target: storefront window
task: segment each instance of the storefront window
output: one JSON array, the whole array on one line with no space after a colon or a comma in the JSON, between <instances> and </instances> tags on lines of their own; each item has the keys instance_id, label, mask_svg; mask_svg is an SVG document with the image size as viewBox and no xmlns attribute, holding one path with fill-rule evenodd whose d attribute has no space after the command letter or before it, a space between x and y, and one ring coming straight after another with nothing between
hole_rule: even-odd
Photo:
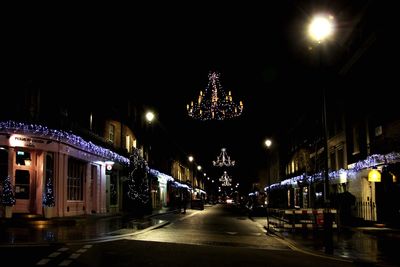
<instances>
[{"instance_id":1,"label":"storefront window","mask_svg":"<svg viewBox=\"0 0 400 267\"><path fill-rule=\"evenodd\" d=\"M67 187L68 185L67 198L69 200L83 200L83 183L85 175L85 163L76 159L72 158L69 158L68 163L68 170Z\"/></svg>"},{"instance_id":2,"label":"storefront window","mask_svg":"<svg viewBox=\"0 0 400 267\"><path fill-rule=\"evenodd\" d=\"M30 187L30 174L28 170L16 170L15 173L15 195L17 199L29 199Z\"/></svg>"},{"instance_id":3,"label":"storefront window","mask_svg":"<svg viewBox=\"0 0 400 267\"><path fill-rule=\"evenodd\" d=\"M16 164L19 166L30 166L31 164L31 154L29 152L23 151L16 151Z\"/></svg>"},{"instance_id":4,"label":"storefront window","mask_svg":"<svg viewBox=\"0 0 400 267\"><path fill-rule=\"evenodd\" d=\"M8 152L5 148L1 147L0 148L0 181L6 177L7 177L8 173Z\"/></svg>"}]
</instances>

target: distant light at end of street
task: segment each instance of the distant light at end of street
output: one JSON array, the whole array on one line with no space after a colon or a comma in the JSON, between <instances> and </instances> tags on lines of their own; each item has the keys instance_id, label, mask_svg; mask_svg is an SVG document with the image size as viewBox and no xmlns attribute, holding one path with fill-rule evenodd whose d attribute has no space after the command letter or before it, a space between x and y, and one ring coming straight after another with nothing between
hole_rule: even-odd
<instances>
[{"instance_id":1,"label":"distant light at end of street","mask_svg":"<svg viewBox=\"0 0 400 267\"><path fill-rule=\"evenodd\" d=\"M194 158L193 156L189 156L188 159L190 162L193 162Z\"/></svg>"}]
</instances>

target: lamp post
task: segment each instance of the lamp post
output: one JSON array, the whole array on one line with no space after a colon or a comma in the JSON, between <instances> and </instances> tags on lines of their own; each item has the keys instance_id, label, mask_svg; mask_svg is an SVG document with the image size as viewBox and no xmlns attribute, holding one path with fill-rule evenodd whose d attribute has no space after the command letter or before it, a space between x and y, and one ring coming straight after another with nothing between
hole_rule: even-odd
<instances>
[{"instance_id":1,"label":"lamp post","mask_svg":"<svg viewBox=\"0 0 400 267\"><path fill-rule=\"evenodd\" d=\"M155 117L155 116L154 112L150 111L147 111L145 115L146 120L148 127L151 127L150 131L148 131L149 136L148 141L147 161L149 162L149 156L151 149L152 136L152 122L154 121Z\"/></svg>"},{"instance_id":2,"label":"lamp post","mask_svg":"<svg viewBox=\"0 0 400 267\"><path fill-rule=\"evenodd\" d=\"M328 151L328 135L327 112L326 89L324 85L323 90L323 106L322 115L323 125L324 155L324 221L325 243L325 252L328 254L333 254L333 244L332 221L330 210L329 193L329 184L328 161L329 152ZM323 15L319 14L319 15L314 16L308 28L309 35L313 41L315 41L318 47L318 51L319 69L323 68L321 67L322 56L322 44L332 36L334 29L333 16L329 15ZM320 76L323 74L321 70Z\"/></svg>"},{"instance_id":3,"label":"lamp post","mask_svg":"<svg viewBox=\"0 0 400 267\"><path fill-rule=\"evenodd\" d=\"M153 129L152 124L153 120L154 122L155 116L154 112L150 111L147 111L145 115L145 117L148 127L150 127L149 131L146 133L150 136L147 139L148 146L147 153L147 161L150 166L150 160L152 159L150 155L152 147L151 142L153 142L153 137L152 139L153 133ZM151 213L153 206L154 201L153 198L152 185L152 181L151 177L148 176L147 182L148 184L150 199L148 207L150 213Z\"/></svg>"},{"instance_id":4,"label":"lamp post","mask_svg":"<svg viewBox=\"0 0 400 267\"><path fill-rule=\"evenodd\" d=\"M270 162L270 157L269 153L272 142L270 139L266 139L264 143L267 148L267 160L268 158L267 165L267 181L268 185L267 190L267 230L269 233L269 212L270 194L270 188L271 184L270 177L270 167L269 160Z\"/></svg>"}]
</instances>

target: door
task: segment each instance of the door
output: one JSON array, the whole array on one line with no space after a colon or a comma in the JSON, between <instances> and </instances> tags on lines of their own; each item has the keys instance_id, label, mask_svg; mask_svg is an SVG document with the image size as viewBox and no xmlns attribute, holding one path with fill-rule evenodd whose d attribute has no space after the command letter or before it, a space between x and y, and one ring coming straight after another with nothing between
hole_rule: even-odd
<instances>
[{"instance_id":1,"label":"door","mask_svg":"<svg viewBox=\"0 0 400 267\"><path fill-rule=\"evenodd\" d=\"M34 164L33 159L33 152L27 151L26 150L16 149L15 152L14 171L15 169L14 179L16 203L14 211L21 213L28 213L32 212L34 208L35 194L35 186L32 168L33 168Z\"/></svg>"}]
</instances>

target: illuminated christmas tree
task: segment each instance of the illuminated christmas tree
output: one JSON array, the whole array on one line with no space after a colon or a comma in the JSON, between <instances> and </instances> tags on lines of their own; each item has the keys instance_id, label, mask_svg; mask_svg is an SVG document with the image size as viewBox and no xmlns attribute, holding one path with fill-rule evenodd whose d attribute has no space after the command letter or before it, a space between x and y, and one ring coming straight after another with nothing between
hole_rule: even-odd
<instances>
[{"instance_id":1,"label":"illuminated christmas tree","mask_svg":"<svg viewBox=\"0 0 400 267\"><path fill-rule=\"evenodd\" d=\"M138 149L135 149L130 157L129 173L128 180L128 184L129 188L128 195L130 199L134 201L134 203L140 207L142 207L149 202L150 197L149 192L149 187L147 174L148 170L147 162L140 156Z\"/></svg>"},{"instance_id":2,"label":"illuminated christmas tree","mask_svg":"<svg viewBox=\"0 0 400 267\"><path fill-rule=\"evenodd\" d=\"M15 205L16 201L14 192L13 187L11 183L11 178L12 177L8 176L1 182L2 189L0 197L0 203L5 206L11 206Z\"/></svg>"},{"instance_id":3,"label":"illuminated christmas tree","mask_svg":"<svg viewBox=\"0 0 400 267\"><path fill-rule=\"evenodd\" d=\"M54 191L52 180L52 179L53 178L49 177L46 184L45 189L43 196L43 205L48 207L52 207L55 206Z\"/></svg>"}]
</instances>

